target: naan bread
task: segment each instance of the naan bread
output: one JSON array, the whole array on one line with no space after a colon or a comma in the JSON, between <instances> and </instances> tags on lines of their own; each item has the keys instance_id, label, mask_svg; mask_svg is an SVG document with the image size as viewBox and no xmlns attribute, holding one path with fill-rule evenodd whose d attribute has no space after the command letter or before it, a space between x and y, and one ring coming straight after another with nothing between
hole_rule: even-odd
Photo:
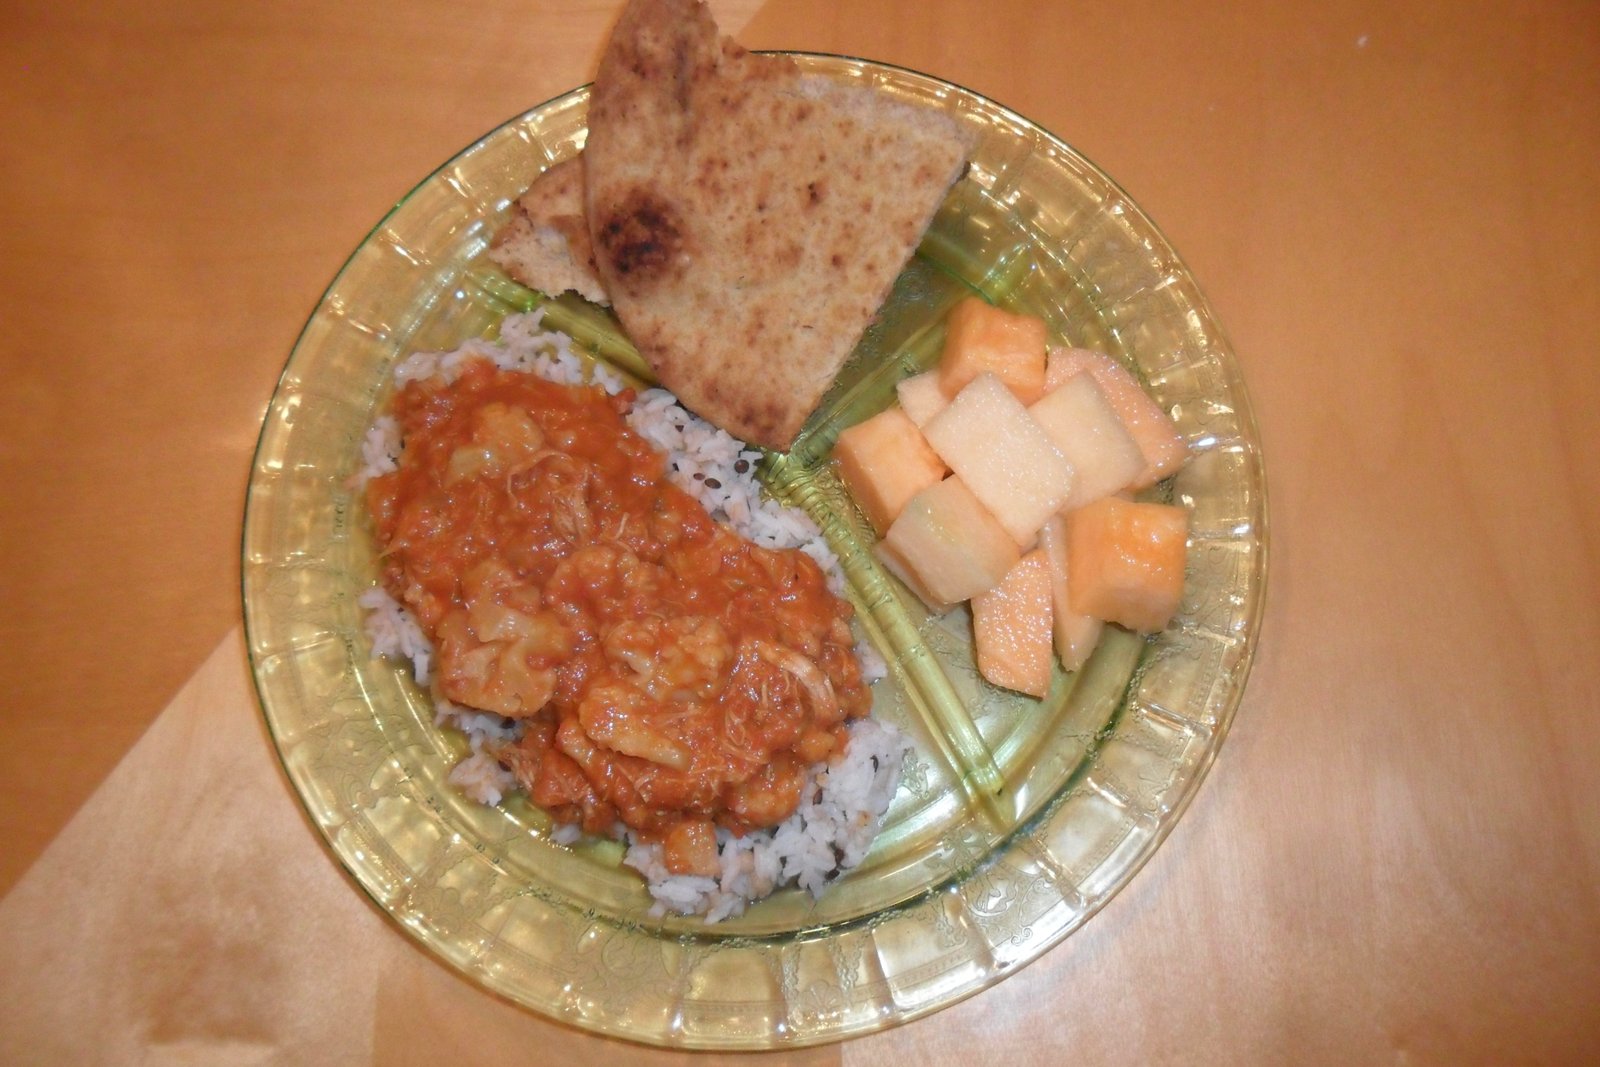
<instances>
[{"instance_id":1,"label":"naan bread","mask_svg":"<svg viewBox=\"0 0 1600 1067\"><path fill-rule=\"evenodd\" d=\"M596 267L623 326L661 381L689 407L737 437L779 450L789 447L886 297L950 186L963 173L969 142L955 122L929 109L888 101L878 94L803 74L787 57L753 55L720 36L707 9L695 0L631 0L601 59L591 98L585 159L588 216Z\"/></svg>"},{"instance_id":2,"label":"naan bread","mask_svg":"<svg viewBox=\"0 0 1600 1067\"><path fill-rule=\"evenodd\" d=\"M493 240L488 256L514 279L530 287L552 295L571 290L596 303L610 303L596 270L584 205L584 169L581 155L555 165L542 173L517 202L511 219Z\"/></svg>"}]
</instances>

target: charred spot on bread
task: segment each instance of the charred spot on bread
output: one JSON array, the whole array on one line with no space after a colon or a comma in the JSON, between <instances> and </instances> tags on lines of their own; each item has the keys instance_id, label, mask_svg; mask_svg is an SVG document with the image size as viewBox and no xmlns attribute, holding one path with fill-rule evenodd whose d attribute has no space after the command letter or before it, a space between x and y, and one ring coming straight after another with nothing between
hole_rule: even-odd
<instances>
[{"instance_id":1,"label":"charred spot on bread","mask_svg":"<svg viewBox=\"0 0 1600 1067\"><path fill-rule=\"evenodd\" d=\"M673 272L673 266L683 248L683 228L677 211L669 201L646 188L634 188L623 197L614 209L605 215L595 234L617 273L628 286L636 291Z\"/></svg>"}]
</instances>

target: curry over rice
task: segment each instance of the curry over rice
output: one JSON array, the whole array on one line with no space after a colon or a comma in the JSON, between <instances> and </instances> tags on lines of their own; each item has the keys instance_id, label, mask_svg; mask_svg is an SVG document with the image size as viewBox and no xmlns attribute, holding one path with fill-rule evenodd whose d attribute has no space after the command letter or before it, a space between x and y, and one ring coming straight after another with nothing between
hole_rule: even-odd
<instances>
[{"instance_id":1,"label":"curry over rice","mask_svg":"<svg viewBox=\"0 0 1600 1067\"><path fill-rule=\"evenodd\" d=\"M716 826L740 833L781 823L800 802L808 768L844 747L847 721L868 715L872 700L852 650L851 607L832 593L818 564L799 550L757 547L712 520L698 501L666 480L665 459L623 421L633 394L609 396L598 388L561 385L475 359L452 383L429 378L407 384L392 402L406 445L398 468L367 484L387 590L406 604L438 648L437 685L447 699L523 722L522 736L494 753L537 803L562 822L607 835L619 820L646 839L659 841L673 873L714 873Z\"/></svg>"}]
</instances>

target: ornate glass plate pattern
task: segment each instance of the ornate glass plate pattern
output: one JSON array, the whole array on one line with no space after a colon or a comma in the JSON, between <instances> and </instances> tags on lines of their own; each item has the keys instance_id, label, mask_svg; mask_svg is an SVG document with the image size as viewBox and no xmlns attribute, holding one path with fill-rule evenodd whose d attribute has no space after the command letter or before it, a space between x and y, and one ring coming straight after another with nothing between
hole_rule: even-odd
<instances>
[{"instance_id":1,"label":"ornate glass plate pattern","mask_svg":"<svg viewBox=\"0 0 1600 1067\"><path fill-rule=\"evenodd\" d=\"M390 213L350 259L304 328L267 414L253 468L243 532L243 597L252 667L266 717L288 775L333 852L383 910L440 958L500 995L596 1033L679 1047L746 1049L825 1042L925 1015L998 981L1070 934L1122 887L1171 830L1217 753L1243 690L1259 625L1266 564L1264 480L1255 430L1235 360L1195 284L1157 229L1112 181L1058 139L985 98L933 78L860 60L804 55L811 71L942 109L977 135L973 161L881 315L795 448L761 467L768 488L817 517L843 560L862 625L893 666L876 688L875 713L909 732L918 746L872 855L818 901L791 889L716 927L684 918L650 919L646 890L610 843L563 848L548 841L549 819L517 799L492 809L466 802L445 781L465 742L433 725L429 704L395 665L369 659L356 600L377 574L350 479L394 362L410 350L451 348L538 299L485 264L486 243L535 172L582 149L587 91L568 93L499 128L437 171ZM996 302L1045 316L1057 338L1113 353L1138 371L1194 448L1194 462L1157 492L1192 510L1191 556L1183 606L1172 628L1150 641L1111 630L1090 662L1037 701L990 687L976 675L965 611L934 618L872 563L869 532L824 464L836 431L888 403L895 381L937 359L944 310L974 288ZM550 318L623 367L637 366L611 320L576 300L549 302Z\"/></svg>"}]
</instances>

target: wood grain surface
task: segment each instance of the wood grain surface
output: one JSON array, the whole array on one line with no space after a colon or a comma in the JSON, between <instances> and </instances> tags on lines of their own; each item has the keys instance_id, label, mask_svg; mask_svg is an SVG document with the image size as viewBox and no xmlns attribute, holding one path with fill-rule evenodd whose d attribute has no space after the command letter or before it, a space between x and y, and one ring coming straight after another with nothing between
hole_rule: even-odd
<instances>
[{"instance_id":1,"label":"wood grain surface","mask_svg":"<svg viewBox=\"0 0 1600 1067\"><path fill-rule=\"evenodd\" d=\"M850 53L921 69L983 92L1050 128L1102 166L1157 220L1198 277L1239 355L1262 429L1271 497L1272 562L1262 651L1233 731L1192 808L1149 866L1085 929L1002 985L914 1025L769 1063L1582 1063L1600 1060L1600 729L1600 72L1600 10L1590 3L1102 5L982 0L724 0L712 8L747 45ZM338 267L390 204L441 162L497 123L587 79L619 3L236 3L14 0L0 32L0 605L0 1061L434 1063L455 1051L475 1060L632 1062L637 1051L569 1031L486 996L411 947L334 867L295 808L255 714L238 639L237 550L245 481L263 410L298 330ZM244 854L293 875L274 895L239 879ZM200 821L215 840L231 816L241 823L229 849L195 850L185 828Z\"/></svg>"}]
</instances>

